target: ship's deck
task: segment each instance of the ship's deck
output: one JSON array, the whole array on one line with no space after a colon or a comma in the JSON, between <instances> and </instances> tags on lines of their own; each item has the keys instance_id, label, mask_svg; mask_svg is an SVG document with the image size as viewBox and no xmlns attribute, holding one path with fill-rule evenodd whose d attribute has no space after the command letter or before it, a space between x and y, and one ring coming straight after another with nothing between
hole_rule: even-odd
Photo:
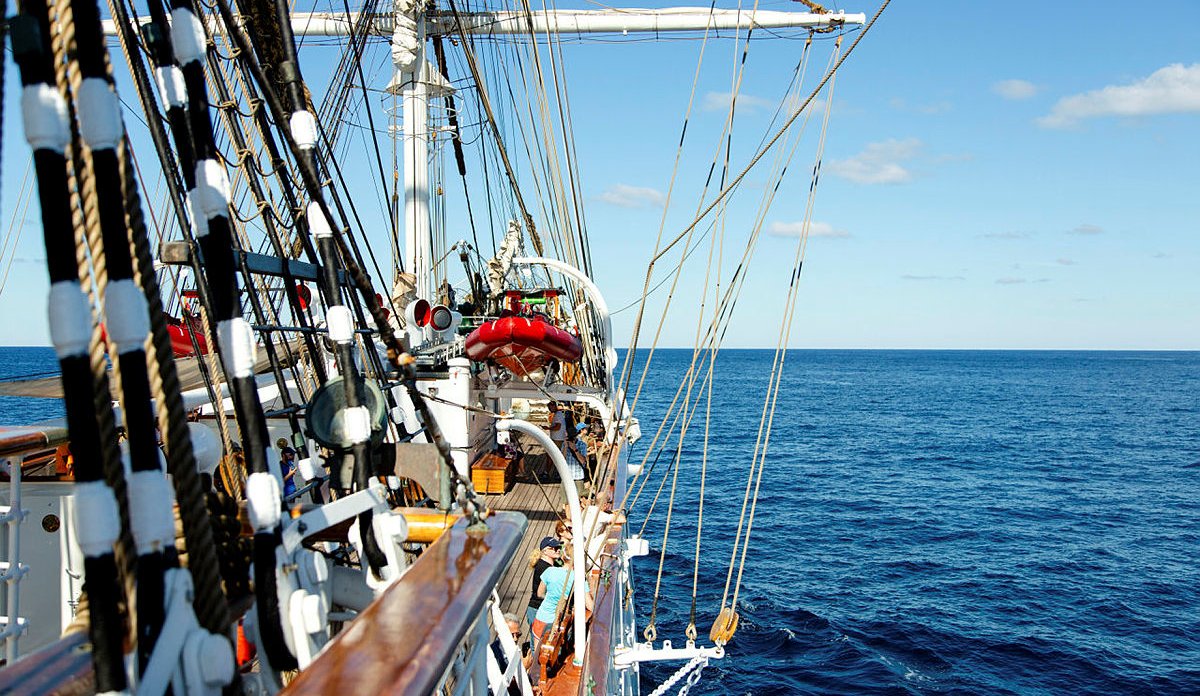
<instances>
[{"instance_id":1,"label":"ship's deck","mask_svg":"<svg viewBox=\"0 0 1200 696\"><path fill-rule=\"evenodd\" d=\"M533 478L527 475L520 478L506 493L483 496L486 503L491 509L519 512L527 517L529 524L519 549L499 584L498 589L502 610L514 614L524 621L524 612L528 603L532 581L532 569L527 562L541 539L554 534L555 524L559 518L558 512L567 501L560 483L535 482ZM525 455L525 472L532 466L540 475L551 467L542 453ZM522 625L523 634L527 632L528 626Z\"/></svg>"}]
</instances>

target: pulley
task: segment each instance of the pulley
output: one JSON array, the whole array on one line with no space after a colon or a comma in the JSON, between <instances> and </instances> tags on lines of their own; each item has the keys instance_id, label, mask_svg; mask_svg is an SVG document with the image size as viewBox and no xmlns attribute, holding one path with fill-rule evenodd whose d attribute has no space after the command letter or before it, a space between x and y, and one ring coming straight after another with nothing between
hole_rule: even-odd
<instances>
[{"instance_id":1,"label":"pulley","mask_svg":"<svg viewBox=\"0 0 1200 696\"><path fill-rule=\"evenodd\" d=\"M726 645L735 633L738 625L739 617L732 607L723 607L715 621L710 631L710 640L719 645Z\"/></svg>"}]
</instances>

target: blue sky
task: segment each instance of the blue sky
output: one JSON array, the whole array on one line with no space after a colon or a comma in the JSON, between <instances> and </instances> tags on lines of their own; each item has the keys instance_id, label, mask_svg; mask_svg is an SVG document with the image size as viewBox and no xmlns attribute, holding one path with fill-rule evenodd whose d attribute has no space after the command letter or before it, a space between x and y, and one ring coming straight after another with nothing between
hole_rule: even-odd
<instances>
[{"instance_id":1,"label":"blue sky","mask_svg":"<svg viewBox=\"0 0 1200 696\"><path fill-rule=\"evenodd\" d=\"M1066 2L1034 11L993 3L895 1L839 73L791 343L793 347L933 348L1200 349L1200 195L1200 138L1200 2L1161 2L1144 11L1117 2ZM701 41L567 44L564 51L581 176L597 279L615 310L637 299L657 228ZM799 222L803 216L814 153L800 149L768 217L726 346L767 347L775 345ZM724 116L737 52L729 39L709 42L666 234L674 235L692 216ZM0 259L15 258L0 300L0 345L46 345L44 267L35 201L19 245ZM799 56L801 41L752 42L740 95L732 167L739 172L764 132ZM660 345L691 345L707 245L685 273ZM9 89L5 115L3 224L8 228L27 159L14 92ZM725 278L742 247L768 175L756 168L726 217ZM315 49L308 77L320 84L322 61L331 62L331 49ZM825 64L830 43L821 42L809 68L809 86ZM619 344L627 341L634 312L614 316ZM764 9L796 9L796 3L771 2ZM873 14L879 2L845 8ZM386 70L380 66L369 78L386 84Z\"/></svg>"}]
</instances>

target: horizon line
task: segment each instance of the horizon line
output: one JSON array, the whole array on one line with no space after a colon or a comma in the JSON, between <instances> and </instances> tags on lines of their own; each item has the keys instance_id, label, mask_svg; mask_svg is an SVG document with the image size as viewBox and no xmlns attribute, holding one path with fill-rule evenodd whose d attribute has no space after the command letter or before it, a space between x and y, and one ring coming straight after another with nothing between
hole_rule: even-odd
<instances>
[{"instance_id":1,"label":"horizon line","mask_svg":"<svg viewBox=\"0 0 1200 696\"><path fill-rule=\"evenodd\" d=\"M1040 347L1036 348L1004 347L900 347L893 346L881 347L848 346L836 347L793 347L787 347L787 351L930 351L953 352L1172 352L1200 352L1200 348L1152 347L1111 347L1103 348L1087 347ZM776 347L754 347L739 346L720 348L718 352L736 350L775 351ZM37 348L54 349L53 345L30 345L0 344L0 348ZM695 350L695 346L658 346L654 350ZM615 350L628 351L629 346L616 346ZM638 352L651 350L647 347L640 347Z\"/></svg>"}]
</instances>

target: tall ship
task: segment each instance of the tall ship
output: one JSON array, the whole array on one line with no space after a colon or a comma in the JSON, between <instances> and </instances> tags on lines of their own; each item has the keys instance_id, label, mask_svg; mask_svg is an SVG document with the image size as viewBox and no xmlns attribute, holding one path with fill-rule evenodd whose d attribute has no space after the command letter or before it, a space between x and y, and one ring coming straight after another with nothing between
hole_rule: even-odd
<instances>
[{"instance_id":1,"label":"tall ship","mask_svg":"<svg viewBox=\"0 0 1200 696\"><path fill-rule=\"evenodd\" d=\"M64 418L0 431L5 474L0 551L1 693L252 693L571 694L686 693L736 637L739 596L780 379L767 392L745 489L708 495L709 515L740 516L728 565L701 566L707 426L714 413L711 377L769 208L781 190L807 201L788 276L782 279L777 369L781 373L838 70L875 20L807 2L782 12L757 8L575 9L398 0L314 11L279 0L121 2L22 0L6 26L19 84L4 87L24 122L7 124L4 158L29 162L18 205L37 198L49 281L49 326L57 373L0 383L0 395L62 401ZM683 165L677 155L654 248L623 254L642 291L634 306L613 308L598 285L572 118L565 44L674 39L734 48L733 68L694 207L680 224L666 215ZM785 90L751 157L730 157L747 50L759 40L791 40ZM694 302L693 356L662 422L639 423L639 399L672 303ZM685 625L657 625L659 583L672 515L695 517L696 552L691 617ZM701 459L699 501L675 501L682 458ZM612 316L620 308L636 312L624 358L618 354ZM682 268L697 263L706 281L674 301ZM697 608L696 586L724 585L719 603ZM690 80L694 75L649 66L639 80ZM760 199L744 218L730 216L747 188ZM694 83L678 139L682 153L697 95ZM655 118L614 100L613 118ZM649 613L639 603L638 573L654 589ZM655 509L668 520L660 538L645 535ZM664 665L667 678L650 686L643 666Z\"/></svg>"}]
</instances>

